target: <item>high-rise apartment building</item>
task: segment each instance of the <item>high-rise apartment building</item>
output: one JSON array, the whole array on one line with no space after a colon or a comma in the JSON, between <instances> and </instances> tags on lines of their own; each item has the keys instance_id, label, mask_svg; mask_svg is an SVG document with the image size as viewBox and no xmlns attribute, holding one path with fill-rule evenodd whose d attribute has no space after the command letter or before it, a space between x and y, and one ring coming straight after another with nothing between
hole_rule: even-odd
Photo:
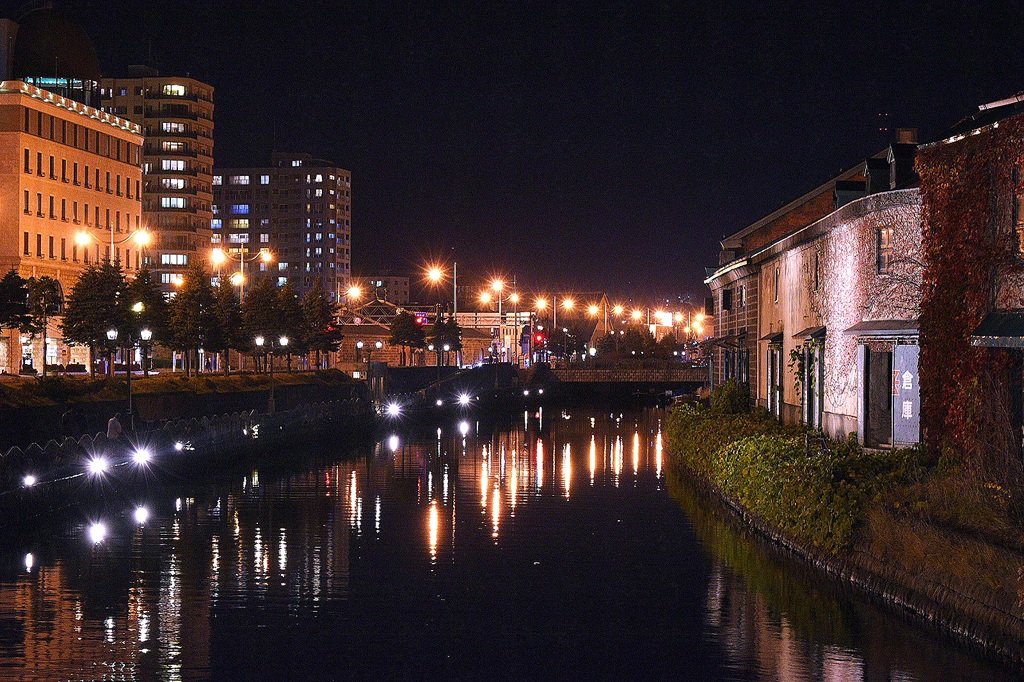
<instances>
[{"instance_id":1,"label":"high-rise apartment building","mask_svg":"<svg viewBox=\"0 0 1024 682\"><path fill-rule=\"evenodd\" d=\"M103 78L100 91L104 111L133 121L142 126L146 138L143 153L143 220L154 233L150 264L155 278L166 292L173 292L173 285L181 279L187 267L195 262L208 263L210 248L213 195L212 191L214 110L212 86L190 78L163 76L153 69L130 66L128 78Z\"/></svg>"},{"instance_id":2,"label":"high-rise apartment building","mask_svg":"<svg viewBox=\"0 0 1024 682\"><path fill-rule=\"evenodd\" d=\"M229 260L224 267L232 271L243 270L247 276L260 273L273 277L279 287L288 282L301 294L310 289L318 278L336 302L348 287L351 273L351 173L328 161L316 159L309 154L273 153L270 167L252 168L218 168L214 170L213 246L222 248ZM255 258L261 250L271 251L273 261L267 263Z\"/></svg>"}]
</instances>

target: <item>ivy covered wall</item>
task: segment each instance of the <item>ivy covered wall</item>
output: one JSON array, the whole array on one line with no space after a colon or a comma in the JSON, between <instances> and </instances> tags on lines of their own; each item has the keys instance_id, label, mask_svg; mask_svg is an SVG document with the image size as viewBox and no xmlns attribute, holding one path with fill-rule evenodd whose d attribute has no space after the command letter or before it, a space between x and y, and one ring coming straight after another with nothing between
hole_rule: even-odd
<instances>
[{"instance_id":1,"label":"ivy covered wall","mask_svg":"<svg viewBox=\"0 0 1024 682\"><path fill-rule=\"evenodd\" d=\"M921 178L923 224L924 273L921 310L921 352L920 363L923 437L933 455L946 451L984 478L1000 481L1020 480L1020 450L1011 420L1013 391L1019 391L1020 352L971 346L970 335L993 308L1024 308L1024 270L1013 220L1015 195L1020 189L1014 169L1019 166L1024 148L1024 115L1019 115L979 131L919 148L916 167Z\"/></svg>"}]
</instances>

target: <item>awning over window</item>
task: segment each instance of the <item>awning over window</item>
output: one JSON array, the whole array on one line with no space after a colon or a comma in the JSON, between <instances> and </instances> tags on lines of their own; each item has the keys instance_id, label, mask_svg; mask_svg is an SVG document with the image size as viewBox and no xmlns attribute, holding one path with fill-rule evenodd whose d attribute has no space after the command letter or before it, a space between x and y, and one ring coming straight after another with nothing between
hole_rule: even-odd
<instances>
[{"instance_id":1,"label":"awning over window","mask_svg":"<svg viewBox=\"0 0 1024 682\"><path fill-rule=\"evenodd\" d=\"M826 335L826 327L822 326L811 326L793 335L793 338L806 340L808 339L821 338Z\"/></svg>"},{"instance_id":2,"label":"awning over window","mask_svg":"<svg viewBox=\"0 0 1024 682\"><path fill-rule=\"evenodd\" d=\"M917 336L919 332L919 320L871 320L860 322L845 330L843 334L861 337L904 337Z\"/></svg>"},{"instance_id":3,"label":"awning over window","mask_svg":"<svg viewBox=\"0 0 1024 682\"><path fill-rule=\"evenodd\" d=\"M775 344L782 344L784 337L784 333L780 331L779 332L769 333L764 336L759 340Z\"/></svg>"},{"instance_id":4,"label":"awning over window","mask_svg":"<svg viewBox=\"0 0 1024 682\"><path fill-rule=\"evenodd\" d=\"M746 330L741 330L740 332L719 337L715 337L702 342L702 345L726 347L738 347L742 341L746 339L747 334Z\"/></svg>"},{"instance_id":5,"label":"awning over window","mask_svg":"<svg viewBox=\"0 0 1024 682\"><path fill-rule=\"evenodd\" d=\"M1024 310L1014 311L994 311L988 314L971 336L971 345L985 347L1024 348Z\"/></svg>"}]
</instances>

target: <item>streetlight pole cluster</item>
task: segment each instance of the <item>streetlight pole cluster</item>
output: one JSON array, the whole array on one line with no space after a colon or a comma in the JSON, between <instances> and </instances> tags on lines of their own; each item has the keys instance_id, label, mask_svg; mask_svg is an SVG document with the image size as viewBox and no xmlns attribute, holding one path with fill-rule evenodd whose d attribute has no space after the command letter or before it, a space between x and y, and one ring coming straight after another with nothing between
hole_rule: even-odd
<instances>
[{"instance_id":1,"label":"streetlight pole cluster","mask_svg":"<svg viewBox=\"0 0 1024 682\"><path fill-rule=\"evenodd\" d=\"M273 365L274 345L273 339L268 343L264 336L258 335L254 340L255 346L262 351L265 345L268 349L268 357L269 379L270 383L268 405L268 414L273 414L275 410L274 383ZM281 335L277 340L277 347L283 350L288 346L289 340L287 336Z\"/></svg>"}]
</instances>

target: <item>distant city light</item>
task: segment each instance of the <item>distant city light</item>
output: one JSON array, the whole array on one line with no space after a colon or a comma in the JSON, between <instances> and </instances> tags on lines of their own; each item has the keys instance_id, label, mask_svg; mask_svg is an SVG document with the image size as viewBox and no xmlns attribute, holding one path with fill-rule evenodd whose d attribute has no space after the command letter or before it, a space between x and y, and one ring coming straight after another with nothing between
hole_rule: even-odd
<instances>
[{"instance_id":1,"label":"distant city light","mask_svg":"<svg viewBox=\"0 0 1024 682\"><path fill-rule=\"evenodd\" d=\"M461 421L459 424L459 429L461 436L465 436L468 434L470 427L469 423L466 421Z\"/></svg>"},{"instance_id":2,"label":"distant city light","mask_svg":"<svg viewBox=\"0 0 1024 682\"><path fill-rule=\"evenodd\" d=\"M149 510L144 506L140 506L136 508L134 513L134 517L137 523L141 525L145 524L149 518Z\"/></svg>"}]
</instances>

